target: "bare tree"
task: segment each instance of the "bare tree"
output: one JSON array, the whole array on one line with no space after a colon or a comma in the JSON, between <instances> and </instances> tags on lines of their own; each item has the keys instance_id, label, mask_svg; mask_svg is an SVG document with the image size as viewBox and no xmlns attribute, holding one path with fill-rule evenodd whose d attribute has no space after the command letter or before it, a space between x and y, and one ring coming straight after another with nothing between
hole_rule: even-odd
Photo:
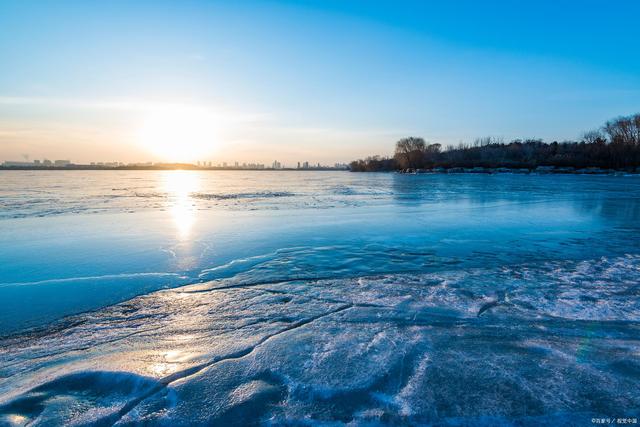
<instances>
[{"instance_id":1,"label":"bare tree","mask_svg":"<svg viewBox=\"0 0 640 427\"><path fill-rule=\"evenodd\" d=\"M414 169L426 167L455 167L470 168L474 167L495 168L499 167L532 169L541 166L550 166L566 168L598 168L640 171L640 113L629 116L616 118L606 123L601 129L585 133L579 141L567 141L546 143L539 139L515 139L506 144L501 138L488 137L479 138L472 144L461 143L457 146L447 146L443 149L439 144L426 144L422 138L411 137L402 139L396 143L394 158L386 158L374 157L352 162L351 170L373 171Z\"/></svg>"},{"instance_id":2,"label":"bare tree","mask_svg":"<svg viewBox=\"0 0 640 427\"><path fill-rule=\"evenodd\" d=\"M609 137L611 143L615 144L636 145L640 145L640 114L630 116L620 117L608 122L604 125L603 130Z\"/></svg>"},{"instance_id":3,"label":"bare tree","mask_svg":"<svg viewBox=\"0 0 640 427\"><path fill-rule=\"evenodd\" d=\"M424 162L424 156L426 149L426 144L423 138L415 137L401 138L396 144L395 155L396 161L401 169L414 168L421 168Z\"/></svg>"},{"instance_id":4,"label":"bare tree","mask_svg":"<svg viewBox=\"0 0 640 427\"><path fill-rule=\"evenodd\" d=\"M474 141L473 146L476 147L482 147L491 145L496 144L503 144L505 140L501 137L497 137L487 136L486 137L476 138Z\"/></svg>"},{"instance_id":5,"label":"bare tree","mask_svg":"<svg viewBox=\"0 0 640 427\"><path fill-rule=\"evenodd\" d=\"M586 132L582 135L582 139L585 143L590 144L600 143L604 143L606 142L606 138L604 134L599 130L594 130Z\"/></svg>"},{"instance_id":6,"label":"bare tree","mask_svg":"<svg viewBox=\"0 0 640 427\"><path fill-rule=\"evenodd\" d=\"M442 145L440 143L436 143L434 144L430 144L426 147L425 152L429 154L437 154L441 153L442 149Z\"/></svg>"}]
</instances>

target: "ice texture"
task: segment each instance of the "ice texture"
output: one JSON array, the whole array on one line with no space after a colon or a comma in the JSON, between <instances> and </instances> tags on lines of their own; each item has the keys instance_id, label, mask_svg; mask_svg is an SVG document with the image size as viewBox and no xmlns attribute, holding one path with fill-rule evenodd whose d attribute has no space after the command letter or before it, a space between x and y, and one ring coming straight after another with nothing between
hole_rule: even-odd
<instances>
[{"instance_id":1,"label":"ice texture","mask_svg":"<svg viewBox=\"0 0 640 427\"><path fill-rule=\"evenodd\" d=\"M592 425L592 418L640 418L640 181L637 177L575 176L349 174L334 172L304 172L2 171L0 191L0 426L115 425L320 425L331 426L424 425L487 426Z\"/></svg>"},{"instance_id":2,"label":"ice texture","mask_svg":"<svg viewBox=\"0 0 640 427\"><path fill-rule=\"evenodd\" d=\"M0 413L7 424L52 425L114 424L207 425L351 423L355 425L400 424L504 425L583 424L597 416L639 416L640 400L637 384L640 379L640 306L638 299L640 276L640 256L628 256L615 258L447 271L425 274L393 274L340 279L302 280L244 284L225 279L151 293L98 311L66 318L44 332L5 338L0 355Z\"/></svg>"}]
</instances>

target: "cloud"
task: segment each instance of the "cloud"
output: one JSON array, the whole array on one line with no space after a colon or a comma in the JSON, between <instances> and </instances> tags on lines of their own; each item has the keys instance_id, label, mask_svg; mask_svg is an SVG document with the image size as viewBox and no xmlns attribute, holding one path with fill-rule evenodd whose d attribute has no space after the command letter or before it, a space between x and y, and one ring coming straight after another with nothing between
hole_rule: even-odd
<instances>
[{"instance_id":1,"label":"cloud","mask_svg":"<svg viewBox=\"0 0 640 427\"><path fill-rule=\"evenodd\" d=\"M0 105L11 106L26 106L40 108L50 108L106 110L139 113L143 114L161 111L192 111L196 113L209 115L219 120L238 122L250 122L265 121L271 119L270 115L263 113L240 113L228 107L216 107L204 104L193 104L177 102L152 101L126 98L118 99L91 99L73 98L39 97L0 96Z\"/></svg>"}]
</instances>

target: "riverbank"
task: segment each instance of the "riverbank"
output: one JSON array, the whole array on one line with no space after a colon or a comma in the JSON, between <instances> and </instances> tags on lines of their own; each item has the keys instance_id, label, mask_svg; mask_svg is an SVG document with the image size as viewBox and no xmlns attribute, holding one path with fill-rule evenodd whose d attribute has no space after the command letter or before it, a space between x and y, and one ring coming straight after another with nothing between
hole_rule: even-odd
<instances>
[{"instance_id":1,"label":"riverbank","mask_svg":"<svg viewBox=\"0 0 640 427\"><path fill-rule=\"evenodd\" d=\"M580 168L578 169L571 167L540 166L536 168L509 168L505 167L495 168L486 168L482 167L466 168L458 167L446 168L442 167L422 169L410 169L412 168L394 171L398 173L409 174L425 174L430 173L447 174L458 174L462 173L479 174L496 174L501 173L524 174L567 174L590 175L619 175L640 174L640 167L623 170L595 168Z\"/></svg>"}]
</instances>

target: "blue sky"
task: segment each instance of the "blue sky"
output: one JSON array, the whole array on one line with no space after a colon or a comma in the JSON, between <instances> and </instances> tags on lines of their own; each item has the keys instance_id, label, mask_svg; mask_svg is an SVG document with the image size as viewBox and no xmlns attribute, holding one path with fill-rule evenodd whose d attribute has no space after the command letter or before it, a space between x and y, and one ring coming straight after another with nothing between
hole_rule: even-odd
<instances>
[{"instance_id":1,"label":"blue sky","mask_svg":"<svg viewBox=\"0 0 640 427\"><path fill-rule=\"evenodd\" d=\"M517 2L337 1L196 1L58 2L0 0L0 160L19 159L24 153L33 158L70 158L76 161L122 161L167 160L180 154L180 160L245 161L345 161L370 154L390 154L395 139L411 134L448 145L480 136L539 137L549 140L571 139L615 116L640 112L639 1L557 1ZM210 151L184 141L176 142L183 128L199 129L211 147ZM172 135L157 152L142 135Z\"/></svg>"}]
</instances>

